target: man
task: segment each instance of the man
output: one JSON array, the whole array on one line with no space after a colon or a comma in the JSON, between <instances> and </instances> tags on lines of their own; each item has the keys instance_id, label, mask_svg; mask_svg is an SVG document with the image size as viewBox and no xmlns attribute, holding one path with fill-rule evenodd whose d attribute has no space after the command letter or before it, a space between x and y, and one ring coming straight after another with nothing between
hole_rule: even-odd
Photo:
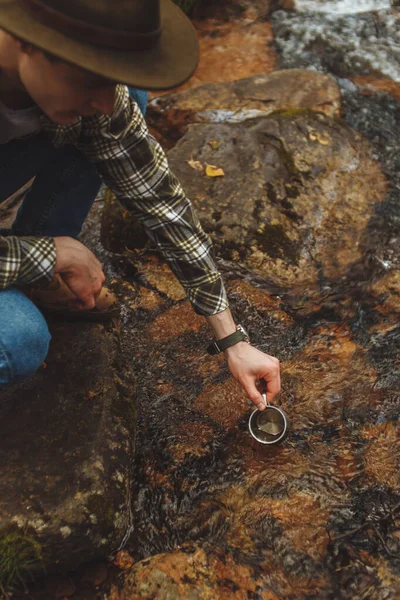
<instances>
[{"instance_id":1,"label":"man","mask_svg":"<svg viewBox=\"0 0 400 600\"><path fill-rule=\"evenodd\" d=\"M141 220L149 236L161 252L184 287L195 311L206 317L216 339L209 353L224 351L231 373L243 386L251 400L262 410L265 403L255 384L261 378L267 383L267 401L271 401L280 390L279 362L249 345L245 331L236 327L229 308L224 286L213 259L212 247L179 183L170 171L163 150L149 134L138 104L129 96L128 88L118 82L141 89L166 89L180 84L191 76L198 61L198 47L195 33L189 19L169 0L5 0L0 1L0 202L29 181L31 185L11 230L0 238L0 385L7 385L37 370L47 353L50 338L45 320L34 303L61 312L69 311L80 317L103 318L115 314L114 298L103 286L105 278L100 262L76 237L99 188L98 174L123 205Z\"/></svg>"}]
</instances>

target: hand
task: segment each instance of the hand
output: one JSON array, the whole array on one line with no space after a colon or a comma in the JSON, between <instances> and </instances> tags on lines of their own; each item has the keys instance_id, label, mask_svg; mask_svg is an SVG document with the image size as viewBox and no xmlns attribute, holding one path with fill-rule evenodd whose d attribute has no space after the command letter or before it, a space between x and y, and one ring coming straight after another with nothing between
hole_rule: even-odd
<instances>
[{"instance_id":1,"label":"hand","mask_svg":"<svg viewBox=\"0 0 400 600\"><path fill-rule=\"evenodd\" d=\"M261 394L256 387L255 383L257 380L264 379L267 385L266 399L269 404L281 390L279 361L274 357L266 354L245 342L240 342L229 348L224 352L231 374L244 388L249 397L259 410L264 410L266 405Z\"/></svg>"},{"instance_id":2,"label":"hand","mask_svg":"<svg viewBox=\"0 0 400 600\"><path fill-rule=\"evenodd\" d=\"M67 285L77 298L74 304L77 308L88 309L94 308L97 295L100 293L105 279L101 264L92 252L81 243L73 238L64 236L54 238L56 253L56 262L54 272L59 273Z\"/></svg>"}]
</instances>

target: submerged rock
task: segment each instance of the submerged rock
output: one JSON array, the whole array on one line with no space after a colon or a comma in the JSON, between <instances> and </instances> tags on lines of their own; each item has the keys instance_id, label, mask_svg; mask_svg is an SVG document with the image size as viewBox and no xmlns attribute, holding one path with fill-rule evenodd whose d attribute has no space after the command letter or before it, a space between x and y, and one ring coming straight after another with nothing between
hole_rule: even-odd
<instances>
[{"instance_id":1,"label":"submerged rock","mask_svg":"<svg viewBox=\"0 0 400 600\"><path fill-rule=\"evenodd\" d=\"M107 556L118 547L130 526L129 488L130 484L130 464L135 423L134 382L125 371L119 354L117 332L112 325L55 322L50 324L53 338L47 362L34 377L24 383L0 391L0 546L3 556L8 553L9 565L0 556L0 574L3 586L27 575L74 568L86 561Z\"/></svg>"},{"instance_id":2,"label":"submerged rock","mask_svg":"<svg viewBox=\"0 0 400 600\"><path fill-rule=\"evenodd\" d=\"M203 548L195 545L190 545L174 552L157 555L139 562L127 575L123 590L119 590L117 586L113 586L109 594L105 595L105 600L164 600L168 599L213 600L241 600L245 598L261 598L265 600L279 600L279 596L274 593L255 567L250 565L238 564L232 554L228 554L207 545Z\"/></svg>"}]
</instances>

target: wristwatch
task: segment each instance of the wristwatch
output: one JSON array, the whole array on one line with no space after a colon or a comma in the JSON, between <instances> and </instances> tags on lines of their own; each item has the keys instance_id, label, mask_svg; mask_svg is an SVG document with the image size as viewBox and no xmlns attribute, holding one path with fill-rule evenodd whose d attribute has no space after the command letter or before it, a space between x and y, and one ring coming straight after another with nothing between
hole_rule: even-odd
<instances>
[{"instance_id":1,"label":"wristwatch","mask_svg":"<svg viewBox=\"0 0 400 600\"><path fill-rule=\"evenodd\" d=\"M235 332L222 339L215 341L207 347L207 352L211 355L215 355L220 353L232 346L241 341L245 341L250 344L250 339L248 334L242 325L238 324Z\"/></svg>"}]
</instances>

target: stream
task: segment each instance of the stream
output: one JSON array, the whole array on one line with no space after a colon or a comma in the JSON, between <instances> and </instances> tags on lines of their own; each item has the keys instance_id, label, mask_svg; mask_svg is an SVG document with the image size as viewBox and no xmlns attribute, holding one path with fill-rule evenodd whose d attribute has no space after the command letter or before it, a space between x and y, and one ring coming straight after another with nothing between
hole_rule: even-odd
<instances>
[{"instance_id":1,"label":"stream","mask_svg":"<svg viewBox=\"0 0 400 600\"><path fill-rule=\"evenodd\" d=\"M250 438L247 426L250 406L230 377L223 360L212 360L203 353L210 335L175 288L152 283L147 274L154 267L159 275L166 275L155 256L145 260L145 266L99 250L109 276L123 281L121 289L131 298L136 310L124 306L121 336L127 362L133 366L138 378L138 424L133 482L133 532L126 546L136 561L183 547L217 548L258 581L259 591L231 597L264 599L285 598L331 600L383 600L400 597L400 480L398 474L400 455L398 435L400 367L399 289L400 237L400 99L373 82L400 82L400 12L384 0L323 2L299 0L296 12L277 10L270 18L279 55L279 68L309 68L331 74L341 87L343 120L366 137L389 183L386 198L377 207L360 240L362 255L339 279L321 281L317 297L305 289L276 288L269 281L235 261L220 260L220 267L231 293L232 310L249 329L254 345L280 359L282 366L282 391L278 403L288 413L293 427L285 444L267 449ZM264 312L255 299L265 293L275 301L273 312Z\"/></svg>"}]
</instances>

